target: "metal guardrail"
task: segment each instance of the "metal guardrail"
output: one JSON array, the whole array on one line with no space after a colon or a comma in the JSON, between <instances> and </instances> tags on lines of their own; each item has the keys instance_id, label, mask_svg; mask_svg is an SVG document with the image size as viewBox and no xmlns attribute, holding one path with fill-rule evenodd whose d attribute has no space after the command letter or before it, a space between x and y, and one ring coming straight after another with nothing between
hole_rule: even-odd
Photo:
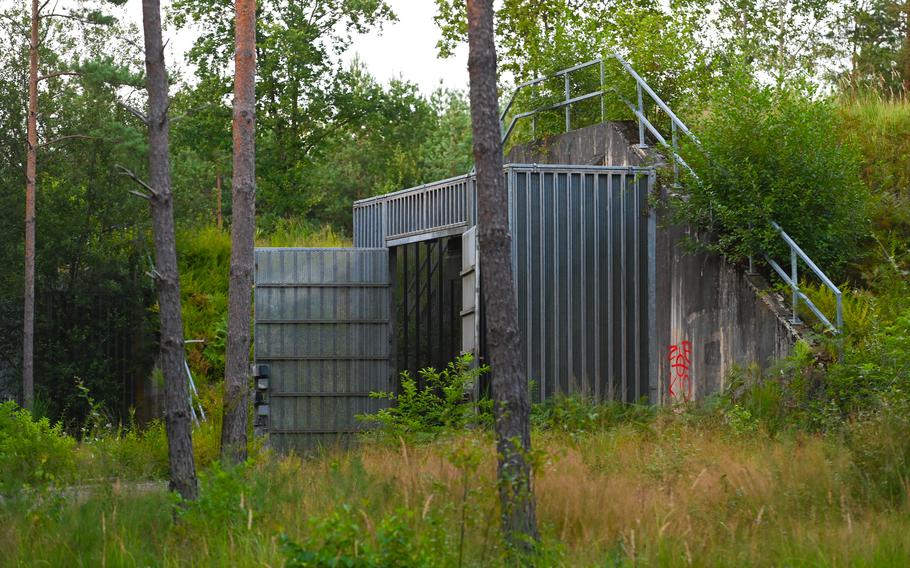
<instances>
[{"instance_id":1,"label":"metal guardrail","mask_svg":"<svg viewBox=\"0 0 910 568\"><path fill-rule=\"evenodd\" d=\"M702 149L700 141L620 54L612 53L602 58L590 61L559 71L552 75L536 79L517 85L500 115L503 145L507 142L519 120L531 117L535 121L536 115L542 112L565 108L565 131L571 130L571 105L596 97L601 97L601 120L605 119L605 96L611 92L630 109L637 119L639 134L639 147L646 148L645 137L646 129L663 146L669 151L673 164L675 182L679 179L679 166L683 167L697 179L697 175L679 154L679 141L678 132L682 132L697 148ZM792 323L800 323L798 316L799 300L803 301L823 324L839 335L843 329L843 316L842 293L797 244L778 224L772 221L772 225L791 249L791 272L790 276L767 254L763 255L769 264L792 290ZM514 115L506 128L505 121L519 93L557 77L564 77L564 100ZM797 261L799 257L835 295L837 302L836 321L834 325L799 288ZM606 88L605 83L605 63L611 60L619 62L626 74L633 78L636 84L637 103L627 100L615 87ZM573 96L571 88L571 74L596 65L600 68L600 89ZM671 126L671 141L667 140L645 115L645 95L662 111L669 117ZM752 262L750 256L750 271Z\"/></svg>"},{"instance_id":2,"label":"metal guardrail","mask_svg":"<svg viewBox=\"0 0 910 568\"><path fill-rule=\"evenodd\" d=\"M354 205L355 247L378 247L395 246L419 239L428 231L439 232L450 229L454 233L459 233L474 224L474 175L468 174L358 201Z\"/></svg>"},{"instance_id":3,"label":"metal guardrail","mask_svg":"<svg viewBox=\"0 0 910 568\"><path fill-rule=\"evenodd\" d=\"M639 147L647 147L645 140L646 129L663 146L670 151L676 179L678 180L678 166L682 166L694 175L694 171L679 154L679 144L678 131L682 133L700 148L699 140L631 66L627 61L618 54L614 53L599 59L593 60L559 71L552 75L537 78L516 86L500 115L503 145L507 142L518 122L526 117L536 121L536 115L542 112L564 108L565 116L565 131L571 130L571 105L597 97L601 97L601 120L605 120L605 96L612 93L627 106L637 118L639 130ZM513 115L507 127L505 121L517 97L522 91L533 88L550 79L564 77L564 100L542 107ZM637 105L627 100L615 87L605 88L606 62L616 60L628 76L632 77L636 82ZM600 89L573 96L571 88L571 74L588 68L599 65L600 79ZM668 116L671 122L671 141L667 140L645 115L645 95Z\"/></svg>"},{"instance_id":4,"label":"metal guardrail","mask_svg":"<svg viewBox=\"0 0 910 568\"><path fill-rule=\"evenodd\" d=\"M837 335L843 332L843 305L842 292L817 266L789 235L776 223L772 221L772 225L790 249L791 270L789 274L775 261L766 254L765 259L778 275L791 289L792 316L791 323L797 324L801 323L798 314L799 303L801 299L822 323ZM805 293L800 290L799 283L798 261L800 258L808 267L833 293L836 299L836 315L834 324L826 317Z\"/></svg>"}]
</instances>

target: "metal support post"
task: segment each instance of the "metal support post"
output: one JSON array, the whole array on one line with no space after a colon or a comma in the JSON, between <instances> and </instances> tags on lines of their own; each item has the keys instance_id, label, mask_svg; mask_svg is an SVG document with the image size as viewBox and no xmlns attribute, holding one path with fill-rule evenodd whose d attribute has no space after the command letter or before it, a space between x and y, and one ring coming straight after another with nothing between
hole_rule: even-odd
<instances>
[{"instance_id":1,"label":"metal support post","mask_svg":"<svg viewBox=\"0 0 910 568\"><path fill-rule=\"evenodd\" d=\"M647 146L645 142L645 124L640 116L638 121L639 127L639 148L646 148ZM644 116L643 97L642 87L640 82L637 82L637 96L638 110L641 116Z\"/></svg>"},{"instance_id":2,"label":"metal support post","mask_svg":"<svg viewBox=\"0 0 910 568\"><path fill-rule=\"evenodd\" d=\"M569 101L571 97L570 86L570 80L569 75L567 72L564 76L565 82L565 124L566 132L569 132L571 129L571 111Z\"/></svg>"},{"instance_id":3,"label":"metal support post","mask_svg":"<svg viewBox=\"0 0 910 568\"><path fill-rule=\"evenodd\" d=\"M799 297L797 255L796 251L791 246L791 280L792 302L792 314L791 323L796 324L802 323L798 316Z\"/></svg>"},{"instance_id":4,"label":"metal support post","mask_svg":"<svg viewBox=\"0 0 910 568\"><path fill-rule=\"evenodd\" d=\"M677 188L679 185L679 154L676 122L671 120L671 131L673 159L674 184Z\"/></svg>"}]
</instances>

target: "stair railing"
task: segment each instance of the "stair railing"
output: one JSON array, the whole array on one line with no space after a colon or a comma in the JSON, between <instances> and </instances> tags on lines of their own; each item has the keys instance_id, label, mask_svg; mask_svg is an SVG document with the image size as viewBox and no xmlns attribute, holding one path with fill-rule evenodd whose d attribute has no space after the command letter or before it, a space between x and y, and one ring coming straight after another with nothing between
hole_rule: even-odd
<instances>
[{"instance_id":1,"label":"stair railing","mask_svg":"<svg viewBox=\"0 0 910 568\"><path fill-rule=\"evenodd\" d=\"M503 146L507 142L519 120L530 117L536 121L536 115L542 112L564 108L566 133L571 129L571 108L574 104L597 97L601 97L601 120L605 120L605 96L611 92L632 111L638 121L639 148L647 148L645 136L646 129L668 151L673 162L674 178L678 184L680 165L697 179L697 175L679 154L679 132L681 132L701 150L701 142L620 54L613 53L557 72L551 75L534 79L516 86L500 115ZM798 245L777 223L772 221L772 225L791 250L791 271L789 275L769 255L763 254L766 261L791 289L792 323L801 323L798 316L799 302L804 302L826 327L836 334L841 334L843 330L843 303L841 291ZM519 93L527 89L533 88L550 79L564 77L564 97L561 101L513 115L507 127L505 121ZM836 297L836 315L834 325L799 288L797 260L802 260ZM635 103L628 100L614 87L605 87L605 63L612 59L618 61L626 73L635 80L637 99ZM600 76L600 88L574 97L571 88L571 74L599 64ZM671 126L671 141L667 140L646 116L644 104L645 95L669 117ZM536 123L532 123L532 131L536 130ZM752 257L748 261L752 272Z\"/></svg>"},{"instance_id":2,"label":"stair railing","mask_svg":"<svg viewBox=\"0 0 910 568\"><path fill-rule=\"evenodd\" d=\"M791 300L792 310L791 323L796 324L802 323L798 315L800 299L829 330L837 334L843 332L843 303L842 292L824 273L798 245L777 223L772 221L771 224L788 246L790 251L790 275L775 261L765 253L764 257L768 263L791 290ZM799 281L798 260L802 259L805 264L834 295L836 299L836 312L834 324L828 319L808 296L800 290Z\"/></svg>"}]
</instances>

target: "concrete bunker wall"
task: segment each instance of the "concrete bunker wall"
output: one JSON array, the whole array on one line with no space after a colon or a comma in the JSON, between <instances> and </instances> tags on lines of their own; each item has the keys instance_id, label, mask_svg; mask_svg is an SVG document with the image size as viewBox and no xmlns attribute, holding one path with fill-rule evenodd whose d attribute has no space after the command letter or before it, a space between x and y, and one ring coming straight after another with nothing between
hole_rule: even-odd
<instances>
[{"instance_id":1,"label":"concrete bunker wall","mask_svg":"<svg viewBox=\"0 0 910 568\"><path fill-rule=\"evenodd\" d=\"M689 226L674 224L666 210L658 212L656 232L656 302L652 356L657 358L656 396L652 396L652 402L699 399L724 388L726 378L735 366L744 368L754 364L765 367L788 354L798 335L785 316L781 300L760 276L749 274L715 254L693 250L689 243L699 238ZM663 158L653 150L655 142L647 139L650 150L637 147L638 135L637 126L630 122L607 122L511 148L506 161L530 163L573 163L610 166L659 164Z\"/></svg>"}]
</instances>

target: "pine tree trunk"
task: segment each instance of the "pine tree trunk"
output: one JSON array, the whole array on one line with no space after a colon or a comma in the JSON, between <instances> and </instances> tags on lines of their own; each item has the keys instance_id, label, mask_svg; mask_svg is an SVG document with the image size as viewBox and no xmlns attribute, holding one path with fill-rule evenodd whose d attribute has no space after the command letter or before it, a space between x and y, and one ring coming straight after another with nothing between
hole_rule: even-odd
<instances>
[{"instance_id":1,"label":"pine tree trunk","mask_svg":"<svg viewBox=\"0 0 910 568\"><path fill-rule=\"evenodd\" d=\"M35 307L35 253L37 140L38 82L39 7L39 0L32 0L31 11L31 24L29 58L27 137L25 230L24 288L23 317L23 353L22 358L23 390L22 403L25 408L32 409L34 397L34 329Z\"/></svg>"},{"instance_id":2,"label":"pine tree trunk","mask_svg":"<svg viewBox=\"0 0 910 568\"><path fill-rule=\"evenodd\" d=\"M198 490L192 442L188 381L184 367L185 355L176 249L169 157L168 82L164 60L159 0L143 0L142 5L148 98L149 162L149 184L154 191L150 203L156 262L155 277L160 319L160 353L159 360L165 383L165 419L171 475L170 488L189 501L198 497Z\"/></svg>"},{"instance_id":3,"label":"pine tree trunk","mask_svg":"<svg viewBox=\"0 0 910 568\"><path fill-rule=\"evenodd\" d=\"M487 288L483 296L483 307L486 311L488 349L493 373L492 387L498 455L498 475L503 533L507 542L521 550L529 550L538 538L531 468L528 457L531 448L529 419L530 411L529 389L518 358L520 347L517 322L517 307L513 293L513 276L511 264L511 238L508 225L508 203L503 171L501 134L498 113L497 80L492 0L468 0L470 97L473 134L473 151L476 164L479 254L485 282L497 284Z\"/></svg>"},{"instance_id":4,"label":"pine tree trunk","mask_svg":"<svg viewBox=\"0 0 910 568\"><path fill-rule=\"evenodd\" d=\"M236 0L235 69L233 124L233 166L230 281L229 286L224 405L222 432L222 459L228 463L239 463L247 458L247 430L248 414L251 301L253 281L255 210L255 148L254 144L255 122L255 0Z\"/></svg>"},{"instance_id":5,"label":"pine tree trunk","mask_svg":"<svg viewBox=\"0 0 910 568\"><path fill-rule=\"evenodd\" d=\"M904 6L905 20L905 33L903 51L904 64L903 77L903 93L905 100L910 98L910 0L905 0Z\"/></svg>"}]
</instances>

